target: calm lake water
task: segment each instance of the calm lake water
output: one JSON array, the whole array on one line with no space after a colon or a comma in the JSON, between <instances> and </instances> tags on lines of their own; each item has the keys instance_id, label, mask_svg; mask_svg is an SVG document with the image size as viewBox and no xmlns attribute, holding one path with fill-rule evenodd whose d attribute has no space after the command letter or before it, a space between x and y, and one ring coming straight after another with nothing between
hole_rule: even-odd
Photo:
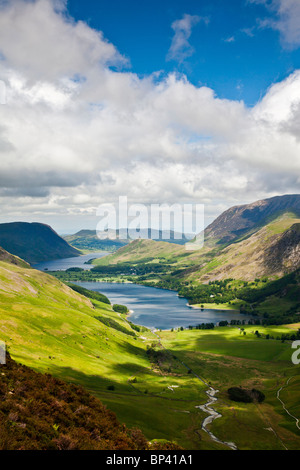
<instances>
[{"instance_id":1,"label":"calm lake water","mask_svg":"<svg viewBox=\"0 0 300 470\"><path fill-rule=\"evenodd\" d=\"M133 312L128 318L134 323L145 326L149 328L168 329L182 327L194 326L200 323L217 323L222 320L229 321L233 319L248 320L252 316L242 315L233 311L206 309L202 310L187 306L187 300L183 298L179 298L176 292L133 284L125 283L85 282L76 282L81 286L91 290L98 291L106 295L110 300L113 305L115 303L125 305ZM97 252L86 255L40 263L34 266L35 268L43 271L46 269L50 271L61 270L65 270L71 267L80 267L84 269L90 269L94 266L85 263L93 258L99 258L105 256L110 253L102 252Z\"/></svg>"},{"instance_id":2,"label":"calm lake water","mask_svg":"<svg viewBox=\"0 0 300 470\"><path fill-rule=\"evenodd\" d=\"M84 264L91 259L96 258L101 258L111 253L102 251L101 252L95 252L84 255L77 257L73 257L54 260L40 263L33 265L34 268L42 271L47 270L52 271L65 270L72 267L79 267L85 270L89 270L94 266L90 264Z\"/></svg>"},{"instance_id":3,"label":"calm lake water","mask_svg":"<svg viewBox=\"0 0 300 470\"><path fill-rule=\"evenodd\" d=\"M179 298L176 292L133 284L123 283L87 282L78 282L77 284L88 289L101 292L109 298L112 304L115 303L125 305L134 312L129 316L129 320L136 324L142 325L150 328L167 329L182 327L194 326L200 323L217 323L222 320L230 321L232 319L247 320L252 317L240 314L233 311L225 311L209 309L198 309L187 306L187 300L183 298Z\"/></svg>"}]
</instances>

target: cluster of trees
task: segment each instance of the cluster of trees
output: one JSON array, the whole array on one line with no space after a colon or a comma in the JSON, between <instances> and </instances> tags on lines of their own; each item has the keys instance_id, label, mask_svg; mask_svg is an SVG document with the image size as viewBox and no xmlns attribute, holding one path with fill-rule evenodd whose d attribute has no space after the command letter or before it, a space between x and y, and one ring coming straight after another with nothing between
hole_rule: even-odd
<instances>
[{"instance_id":1,"label":"cluster of trees","mask_svg":"<svg viewBox=\"0 0 300 470\"><path fill-rule=\"evenodd\" d=\"M164 349L155 349L155 348L151 346L152 347L147 346L147 348L146 353L148 357L150 362L155 364L159 366L160 369L166 372L171 372L172 361L173 357L170 352Z\"/></svg>"},{"instance_id":2,"label":"cluster of trees","mask_svg":"<svg viewBox=\"0 0 300 470\"><path fill-rule=\"evenodd\" d=\"M68 283L68 286L72 288L75 291L91 299L101 301L99 302L105 303L110 305L111 303L109 299L103 294L99 292L89 290L78 285Z\"/></svg>"},{"instance_id":3,"label":"cluster of trees","mask_svg":"<svg viewBox=\"0 0 300 470\"><path fill-rule=\"evenodd\" d=\"M118 304L113 304L112 308L113 308L114 311L118 313L125 314L129 313L129 311L127 307L127 306L122 305Z\"/></svg>"},{"instance_id":4,"label":"cluster of trees","mask_svg":"<svg viewBox=\"0 0 300 470\"><path fill-rule=\"evenodd\" d=\"M212 281L208 284L204 284L197 286L181 286L178 291L179 295L188 299L190 304L195 304L214 303L218 304L231 302L232 300L236 299L237 295L237 288L231 285L233 279L230 278L225 280L219 281Z\"/></svg>"},{"instance_id":5,"label":"cluster of trees","mask_svg":"<svg viewBox=\"0 0 300 470\"><path fill-rule=\"evenodd\" d=\"M127 275L142 276L151 273L164 273L170 270L170 266L166 264L154 263L140 263L136 264L126 263L119 263L115 265L95 266L91 271L92 276L95 273L107 276L122 275Z\"/></svg>"},{"instance_id":6,"label":"cluster of trees","mask_svg":"<svg viewBox=\"0 0 300 470\"><path fill-rule=\"evenodd\" d=\"M256 402L260 403L264 401L265 397L264 393L256 389L244 389L240 387L232 387L228 389L228 394L230 399L234 401L239 402L250 403L255 401Z\"/></svg>"},{"instance_id":7,"label":"cluster of trees","mask_svg":"<svg viewBox=\"0 0 300 470\"><path fill-rule=\"evenodd\" d=\"M203 324L199 324L194 327L196 329L206 330L207 329L214 329L214 323L201 323ZM193 326L189 326L189 329L193 329Z\"/></svg>"},{"instance_id":8,"label":"cluster of trees","mask_svg":"<svg viewBox=\"0 0 300 470\"><path fill-rule=\"evenodd\" d=\"M197 329L197 330L201 329L202 330L210 329L214 329L215 326L214 323L204 323L193 326L191 325L188 326L189 331L190 330ZM178 331L183 331L185 328L181 326L182 327L178 328ZM173 332L174 330L172 327L171 331Z\"/></svg>"},{"instance_id":9,"label":"cluster of trees","mask_svg":"<svg viewBox=\"0 0 300 470\"><path fill-rule=\"evenodd\" d=\"M257 289L252 288L248 287L241 288L238 292L238 297L243 300L251 304L255 304L264 301L268 297L275 295L282 296L287 294L286 291L287 287L289 290L289 298L294 299L299 298L299 290L298 286L300 279L300 268L290 274L286 275L280 279L266 283L264 287Z\"/></svg>"}]
</instances>

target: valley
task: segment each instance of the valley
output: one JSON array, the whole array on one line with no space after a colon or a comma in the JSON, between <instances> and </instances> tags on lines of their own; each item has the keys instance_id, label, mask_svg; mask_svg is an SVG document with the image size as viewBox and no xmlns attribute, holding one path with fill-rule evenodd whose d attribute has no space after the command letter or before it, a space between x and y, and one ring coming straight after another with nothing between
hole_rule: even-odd
<instances>
[{"instance_id":1,"label":"valley","mask_svg":"<svg viewBox=\"0 0 300 470\"><path fill-rule=\"evenodd\" d=\"M149 240L135 240L116 252L93 261L86 270L72 263L65 271L37 271L21 259L3 250L0 255L1 340L5 342L12 359L34 370L83 387L116 414L118 420L130 429L139 428L151 445L176 446L192 450L245 449L298 449L300 444L300 433L297 420L300 414L299 402L300 366L292 363L292 342L300 338L299 307L299 271L297 217L284 212L246 238L216 250L211 241L201 252L186 253L181 245ZM207 320L147 327L143 323L143 315L135 316L111 304L131 304L130 296L139 298L138 290L131 294L130 286L139 289L151 289L150 297L141 299L141 309L154 309L148 301L161 294L174 295L178 301L198 308L184 307L200 319L205 313ZM226 269L221 280L212 276L206 283L201 280L231 250L237 250L239 263L247 246L254 244L266 254L269 247L283 246L280 272L277 263L268 264L270 271L261 271L261 266L267 266L259 255L256 267L248 281L234 274L228 279ZM236 402L230 398L227 390L233 387L258 391L264 395L264 401ZM119 282L124 290L123 298L114 293L112 282ZM166 300L166 306L177 311L177 307ZM210 266L201 264L204 259L211 259ZM216 309L218 321L209 308Z\"/></svg>"}]
</instances>

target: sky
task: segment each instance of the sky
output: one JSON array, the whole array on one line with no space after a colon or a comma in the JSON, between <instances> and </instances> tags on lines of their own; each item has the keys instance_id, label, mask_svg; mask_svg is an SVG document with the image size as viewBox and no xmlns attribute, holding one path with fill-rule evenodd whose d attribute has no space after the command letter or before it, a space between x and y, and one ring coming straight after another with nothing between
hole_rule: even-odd
<instances>
[{"instance_id":1,"label":"sky","mask_svg":"<svg viewBox=\"0 0 300 470\"><path fill-rule=\"evenodd\" d=\"M300 173L300 0L128 0L0 0L0 223L21 220L47 223L60 233L71 233L84 228L97 228L97 206L104 203L116 203L119 196L128 196L129 203L193 203L204 204L207 224L229 207L277 195L299 193Z\"/></svg>"}]
</instances>

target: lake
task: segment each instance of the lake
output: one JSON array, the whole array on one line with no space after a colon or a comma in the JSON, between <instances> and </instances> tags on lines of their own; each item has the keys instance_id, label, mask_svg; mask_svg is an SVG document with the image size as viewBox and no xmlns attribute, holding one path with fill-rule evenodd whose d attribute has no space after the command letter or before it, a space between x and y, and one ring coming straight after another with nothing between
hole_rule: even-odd
<instances>
[{"instance_id":1,"label":"lake","mask_svg":"<svg viewBox=\"0 0 300 470\"><path fill-rule=\"evenodd\" d=\"M202 310L187 306L187 300L179 297L176 292L167 290L133 284L125 283L87 282L77 282L77 284L90 290L101 292L109 298L112 304L119 304L126 305L132 312L129 317L129 320L136 324L145 326L149 328L168 329L182 327L194 326L200 323L217 323L222 320L247 320L252 317L240 314L233 311L224 310L206 309Z\"/></svg>"},{"instance_id":2,"label":"lake","mask_svg":"<svg viewBox=\"0 0 300 470\"><path fill-rule=\"evenodd\" d=\"M177 292L150 287L127 283L83 282L76 282L81 286L91 290L98 291L106 295L110 300L113 305L115 303L125 305L132 311L128 319L132 322L149 328L168 329L182 327L194 326L200 323L217 323L222 320L232 321L230 319L247 320L252 316L242 315L233 311L210 309L204 309L204 310L193 308L187 305L187 299L178 297ZM78 257L66 258L40 263L33 266L35 268L44 271L45 269L50 271L65 270L72 267L79 267L86 270L91 269L94 265L84 264L89 260L95 258L100 258L106 256L111 253L103 252L96 252Z\"/></svg>"},{"instance_id":3,"label":"lake","mask_svg":"<svg viewBox=\"0 0 300 470\"><path fill-rule=\"evenodd\" d=\"M103 251L101 252L94 252L84 255L77 257L72 257L43 262L33 265L34 268L42 271L46 270L53 271L57 271L61 270L63 271L69 268L77 267L81 268L85 270L89 270L94 266L90 264L86 264L90 259L97 258L101 258L111 253Z\"/></svg>"}]
</instances>

